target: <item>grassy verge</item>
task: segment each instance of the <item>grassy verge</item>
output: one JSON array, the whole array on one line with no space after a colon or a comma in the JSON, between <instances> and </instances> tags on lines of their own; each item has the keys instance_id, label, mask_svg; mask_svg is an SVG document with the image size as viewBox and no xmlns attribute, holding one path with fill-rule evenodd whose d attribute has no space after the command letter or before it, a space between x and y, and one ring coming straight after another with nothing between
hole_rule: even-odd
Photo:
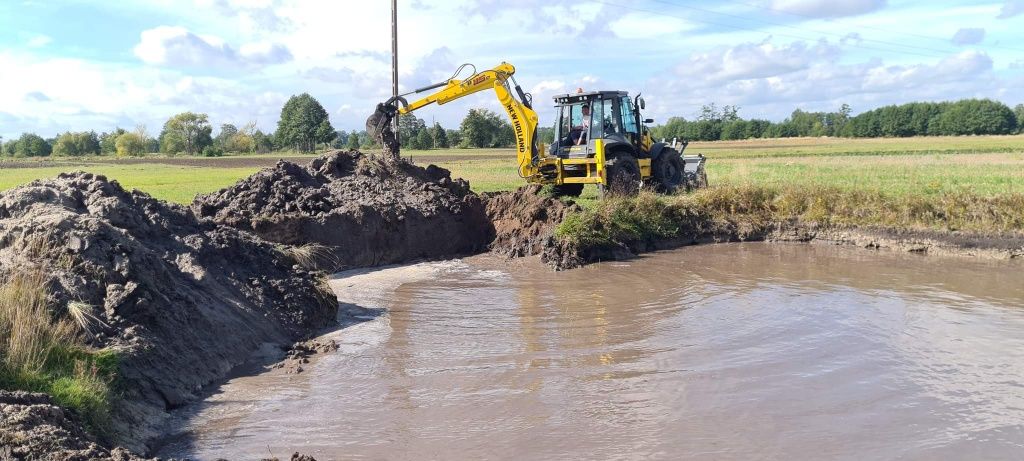
<instances>
[{"instance_id":1,"label":"grassy verge","mask_svg":"<svg viewBox=\"0 0 1024 461\"><path fill-rule=\"evenodd\" d=\"M930 195L892 194L869 190L848 190L836 187L816 186L790 186L784 187L740 185L717 187L686 195L665 197L646 192L632 198L617 198L597 202L582 212L571 216L562 223L555 233L558 238L580 249L627 246L642 242L721 233L754 234L765 231L777 223L813 223L820 226L881 228L905 230L959 231L998 235L1024 231L1024 193L985 196L966 192L949 192Z\"/></svg>"},{"instance_id":2,"label":"grassy verge","mask_svg":"<svg viewBox=\"0 0 1024 461\"><path fill-rule=\"evenodd\" d=\"M109 429L112 386L117 366L117 355L109 351L94 351L87 348L82 341L82 334L92 319L84 306L71 306L67 317L61 318L53 314L48 306L43 276L38 274L18 274L0 285L0 389L48 393L59 405L76 410L83 417L87 430L104 437Z\"/></svg>"}]
</instances>

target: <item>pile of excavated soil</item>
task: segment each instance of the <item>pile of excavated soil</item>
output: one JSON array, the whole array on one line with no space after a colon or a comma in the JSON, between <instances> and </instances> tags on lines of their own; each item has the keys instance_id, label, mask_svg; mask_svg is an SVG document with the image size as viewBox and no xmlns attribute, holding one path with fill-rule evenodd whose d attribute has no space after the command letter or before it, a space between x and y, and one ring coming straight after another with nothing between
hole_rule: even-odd
<instances>
[{"instance_id":1,"label":"pile of excavated soil","mask_svg":"<svg viewBox=\"0 0 1024 461\"><path fill-rule=\"evenodd\" d=\"M554 234L556 228L568 214L580 211L580 207L571 202L567 203L541 194L541 185L529 185L512 192L489 193L484 195L487 217L492 224L495 236L490 245L492 251L510 257L522 257L541 254L556 245Z\"/></svg>"},{"instance_id":2,"label":"pile of excavated soil","mask_svg":"<svg viewBox=\"0 0 1024 461\"><path fill-rule=\"evenodd\" d=\"M123 449L109 450L98 444L96 440L83 429L81 424L74 415L55 405L47 395L19 392L11 392L0 390L0 460L44 459L78 461L96 460L105 461L139 461L143 459Z\"/></svg>"},{"instance_id":3,"label":"pile of excavated soil","mask_svg":"<svg viewBox=\"0 0 1024 461\"><path fill-rule=\"evenodd\" d=\"M95 318L89 328L88 340L94 347L115 348L119 355L119 385L124 398L114 409L114 441L140 453L167 412L191 399L202 387L225 376L230 369L246 361L254 351L267 344L286 346L336 321L337 301L319 273L307 273L281 248L242 231L197 218L188 208L159 201L139 191L127 192L116 182L88 173L74 173L35 182L0 194L0 277L37 268L47 277L46 288L58 314L72 302L90 307Z\"/></svg>"},{"instance_id":4,"label":"pile of excavated soil","mask_svg":"<svg viewBox=\"0 0 1024 461\"><path fill-rule=\"evenodd\" d=\"M493 236L493 229L487 219L481 199L470 191L467 181L452 178L447 170L432 165L424 168L402 160L390 160L353 151L333 151L302 166L282 160L273 168L263 170L226 189L197 198L191 206L197 215L210 218L218 223L252 232L267 240L292 245L320 244L327 247L330 253L312 252L317 267L330 271L426 259L433 259L478 253L486 249Z\"/></svg>"}]
</instances>

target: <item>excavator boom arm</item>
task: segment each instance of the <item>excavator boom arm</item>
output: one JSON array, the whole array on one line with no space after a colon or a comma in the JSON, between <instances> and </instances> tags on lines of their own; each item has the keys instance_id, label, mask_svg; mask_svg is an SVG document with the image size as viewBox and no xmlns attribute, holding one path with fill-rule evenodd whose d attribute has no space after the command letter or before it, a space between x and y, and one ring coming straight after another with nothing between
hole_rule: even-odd
<instances>
[{"instance_id":1,"label":"excavator boom arm","mask_svg":"<svg viewBox=\"0 0 1024 461\"><path fill-rule=\"evenodd\" d=\"M451 79L443 83L422 88L413 93L420 93L440 88L440 89L420 99L409 102L399 96L379 105L376 112L367 122L368 132L381 141L383 146L397 156L398 147L390 128L391 122L396 116L410 113L434 103L441 105L492 88L510 120L516 140L517 157L521 176L530 176L540 157L536 140L538 117L532 107L528 97L518 85L514 88L520 99L514 96L508 82L516 70L511 64L503 63L495 67L475 74L463 80Z\"/></svg>"}]
</instances>

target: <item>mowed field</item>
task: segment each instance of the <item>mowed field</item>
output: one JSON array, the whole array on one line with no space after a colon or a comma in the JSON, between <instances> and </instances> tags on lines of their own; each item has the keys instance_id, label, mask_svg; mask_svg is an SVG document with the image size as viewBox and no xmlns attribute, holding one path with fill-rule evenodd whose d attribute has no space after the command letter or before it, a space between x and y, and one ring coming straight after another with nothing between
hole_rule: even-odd
<instances>
[{"instance_id":1,"label":"mowed field","mask_svg":"<svg viewBox=\"0 0 1024 461\"><path fill-rule=\"evenodd\" d=\"M1024 136L882 139L801 138L698 143L691 143L685 153L707 155L710 184L743 184L777 186L826 186L844 189L876 190L895 195L927 195L958 192L987 196L1024 192ZM281 158L302 162L314 157L288 154L214 158L151 157L138 159L89 158L83 159L54 158L41 161L0 161L0 191L40 178L51 177L63 171L83 170L105 175L129 188L137 188L165 200L188 204L196 194L211 192L230 185L239 179L274 163ZM513 189L523 184L516 172L514 152L510 149L447 149L426 151L403 151L403 155L422 165L433 163L451 170L454 176L468 179L477 192ZM591 199L597 192L589 189L583 196Z\"/></svg>"}]
</instances>

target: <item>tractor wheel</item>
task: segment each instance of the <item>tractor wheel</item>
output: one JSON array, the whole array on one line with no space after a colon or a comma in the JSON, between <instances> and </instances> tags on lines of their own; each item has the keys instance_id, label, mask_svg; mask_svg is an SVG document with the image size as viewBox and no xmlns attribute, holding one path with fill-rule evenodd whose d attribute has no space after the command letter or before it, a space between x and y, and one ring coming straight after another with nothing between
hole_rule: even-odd
<instances>
[{"instance_id":1,"label":"tractor wheel","mask_svg":"<svg viewBox=\"0 0 1024 461\"><path fill-rule=\"evenodd\" d=\"M572 197L578 197L581 195L584 188L584 184L564 184L560 185L556 185L552 186L552 192L555 197L561 197L565 196Z\"/></svg>"},{"instance_id":2,"label":"tractor wheel","mask_svg":"<svg viewBox=\"0 0 1024 461\"><path fill-rule=\"evenodd\" d=\"M675 192L685 186L684 165L681 156L678 151L670 148L665 150L652 162L652 168L653 184L656 190L661 193L670 194Z\"/></svg>"},{"instance_id":3,"label":"tractor wheel","mask_svg":"<svg viewBox=\"0 0 1024 461\"><path fill-rule=\"evenodd\" d=\"M620 153L610 160L606 161L605 167L606 181L607 185L603 189L604 192L611 195L627 196L636 195L639 191L641 183L641 173L637 159L632 155L624 153Z\"/></svg>"}]
</instances>

